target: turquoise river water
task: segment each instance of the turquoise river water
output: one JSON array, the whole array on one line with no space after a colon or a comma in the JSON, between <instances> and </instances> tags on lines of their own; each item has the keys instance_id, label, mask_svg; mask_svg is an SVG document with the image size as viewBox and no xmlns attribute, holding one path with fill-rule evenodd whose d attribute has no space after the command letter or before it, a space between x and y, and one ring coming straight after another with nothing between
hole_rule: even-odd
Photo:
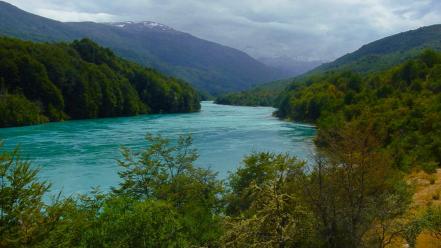
<instances>
[{"instance_id":1,"label":"turquoise river water","mask_svg":"<svg viewBox=\"0 0 441 248\"><path fill-rule=\"evenodd\" d=\"M52 190L57 191L62 190L63 194L84 193L90 191L91 187L98 186L103 190L108 190L111 186L115 186L120 182L117 174L118 168L116 159L120 158L119 145L124 145L136 150L146 146L145 133L159 134L175 140L180 134L192 134L195 146L200 156L196 163L197 166L208 167L215 171L219 172L219 177L224 178L232 171L239 166L243 157L252 152L264 151L289 153L298 156L303 159L307 159L313 152L312 138L315 134L315 130L312 126L281 121L272 116L273 108L265 107L244 107L217 105L210 102L202 102L202 112L187 114L148 115L132 117L71 121L24 127L0 129L0 137L4 142L3 149L12 149L19 145L23 157L32 161L33 166L41 167L40 178L52 182Z\"/></svg>"}]
</instances>

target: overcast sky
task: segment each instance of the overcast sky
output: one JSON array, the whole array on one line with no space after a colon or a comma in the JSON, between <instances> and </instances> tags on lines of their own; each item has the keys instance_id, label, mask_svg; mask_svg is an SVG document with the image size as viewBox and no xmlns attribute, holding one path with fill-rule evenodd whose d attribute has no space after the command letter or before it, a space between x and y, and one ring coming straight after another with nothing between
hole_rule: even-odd
<instances>
[{"instance_id":1,"label":"overcast sky","mask_svg":"<svg viewBox=\"0 0 441 248\"><path fill-rule=\"evenodd\" d=\"M255 57L267 57L288 56L293 58L330 60L357 49L364 44L389 35L427 25L441 23L441 0L435 0L70 0L5 0L29 12L62 21L94 21L98 22L119 21L156 21L205 39L243 50Z\"/></svg>"}]
</instances>

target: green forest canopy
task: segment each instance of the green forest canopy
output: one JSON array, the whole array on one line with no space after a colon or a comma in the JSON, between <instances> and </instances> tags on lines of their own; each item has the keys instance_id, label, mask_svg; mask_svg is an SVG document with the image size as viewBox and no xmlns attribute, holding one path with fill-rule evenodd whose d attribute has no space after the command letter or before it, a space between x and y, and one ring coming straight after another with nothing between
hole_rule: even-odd
<instances>
[{"instance_id":1,"label":"green forest canopy","mask_svg":"<svg viewBox=\"0 0 441 248\"><path fill-rule=\"evenodd\" d=\"M402 168L409 168L415 166L429 170L437 168L441 161L441 53L428 50L416 58L382 72L367 74L360 74L348 71L337 71L329 72L302 85L292 85L290 91L285 94L277 113L279 117L297 121L317 123L320 130L328 130L337 129L346 123L357 122L361 125L372 125L375 129L377 136L381 137L381 146L393 155L396 165ZM318 140L319 145L322 136L319 131Z\"/></svg>"},{"instance_id":2,"label":"green forest canopy","mask_svg":"<svg viewBox=\"0 0 441 248\"><path fill-rule=\"evenodd\" d=\"M165 76L154 70L142 67L115 56L113 52L99 46L87 38L70 44L65 43L47 44L27 42L9 38L0 38L0 127L28 125L52 121L105 117L126 116L149 113L169 113L198 111L200 106L198 93L183 81Z\"/></svg>"}]
</instances>

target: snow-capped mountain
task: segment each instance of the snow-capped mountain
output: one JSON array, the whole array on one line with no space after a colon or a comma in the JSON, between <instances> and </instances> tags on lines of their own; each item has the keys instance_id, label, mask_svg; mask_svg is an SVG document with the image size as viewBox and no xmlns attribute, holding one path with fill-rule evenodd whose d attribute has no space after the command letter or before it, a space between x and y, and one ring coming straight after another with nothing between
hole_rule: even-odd
<instances>
[{"instance_id":1,"label":"snow-capped mountain","mask_svg":"<svg viewBox=\"0 0 441 248\"><path fill-rule=\"evenodd\" d=\"M108 24L117 27L127 29L139 29L137 30L147 29L159 31L174 31L174 29L166 25L159 23L150 21L136 22L128 21L124 21L126 22L122 22L106 23Z\"/></svg>"},{"instance_id":2,"label":"snow-capped mountain","mask_svg":"<svg viewBox=\"0 0 441 248\"><path fill-rule=\"evenodd\" d=\"M198 89L213 94L247 89L255 85L282 78L282 74L273 68L265 65L241 51L199 38L187 33L179 31L159 23L146 21L140 22L99 23L91 22L61 22L49 19L26 12L0 0L0 35L10 36L28 40L49 42L60 41L70 41L87 37L103 46L111 49L117 54L124 58L159 71L174 77L184 79Z\"/></svg>"}]
</instances>

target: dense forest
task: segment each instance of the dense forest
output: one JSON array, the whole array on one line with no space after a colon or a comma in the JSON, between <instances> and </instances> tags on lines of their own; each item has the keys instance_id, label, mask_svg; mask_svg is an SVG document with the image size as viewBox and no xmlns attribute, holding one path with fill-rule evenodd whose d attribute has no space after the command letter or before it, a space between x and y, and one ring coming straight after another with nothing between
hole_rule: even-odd
<instances>
[{"instance_id":1,"label":"dense forest","mask_svg":"<svg viewBox=\"0 0 441 248\"><path fill-rule=\"evenodd\" d=\"M220 104L226 105L249 106L277 106L280 99L281 99L280 94L296 79L288 79L275 81L261 85L255 87L244 91L227 93L216 97L215 103Z\"/></svg>"},{"instance_id":2,"label":"dense forest","mask_svg":"<svg viewBox=\"0 0 441 248\"><path fill-rule=\"evenodd\" d=\"M358 123L362 126L371 125L380 138L380 145L393 156L396 166L406 170L415 166L431 171L439 167L441 160L441 93L441 53L428 50L416 58L382 72L364 75L346 71L336 71L327 73L302 85L293 85L290 92L285 95L276 114L280 117L298 121L317 123L320 130L337 129L347 123ZM318 140L319 146L324 135L319 131Z\"/></svg>"},{"instance_id":3,"label":"dense forest","mask_svg":"<svg viewBox=\"0 0 441 248\"><path fill-rule=\"evenodd\" d=\"M217 104L227 105L248 106L273 106L278 96L277 94L273 94L269 91L258 89L253 89L253 90L238 92L229 93L216 97L215 102Z\"/></svg>"},{"instance_id":4,"label":"dense forest","mask_svg":"<svg viewBox=\"0 0 441 248\"><path fill-rule=\"evenodd\" d=\"M151 69L147 69L117 57L112 51L99 46L90 40L85 39L71 43L46 44L27 42L9 38L0 38L0 127L4 127L37 124L52 121L105 117L125 116L149 113L162 113L191 112L200 110L199 94L186 83L177 79L167 77Z\"/></svg>"}]
</instances>

